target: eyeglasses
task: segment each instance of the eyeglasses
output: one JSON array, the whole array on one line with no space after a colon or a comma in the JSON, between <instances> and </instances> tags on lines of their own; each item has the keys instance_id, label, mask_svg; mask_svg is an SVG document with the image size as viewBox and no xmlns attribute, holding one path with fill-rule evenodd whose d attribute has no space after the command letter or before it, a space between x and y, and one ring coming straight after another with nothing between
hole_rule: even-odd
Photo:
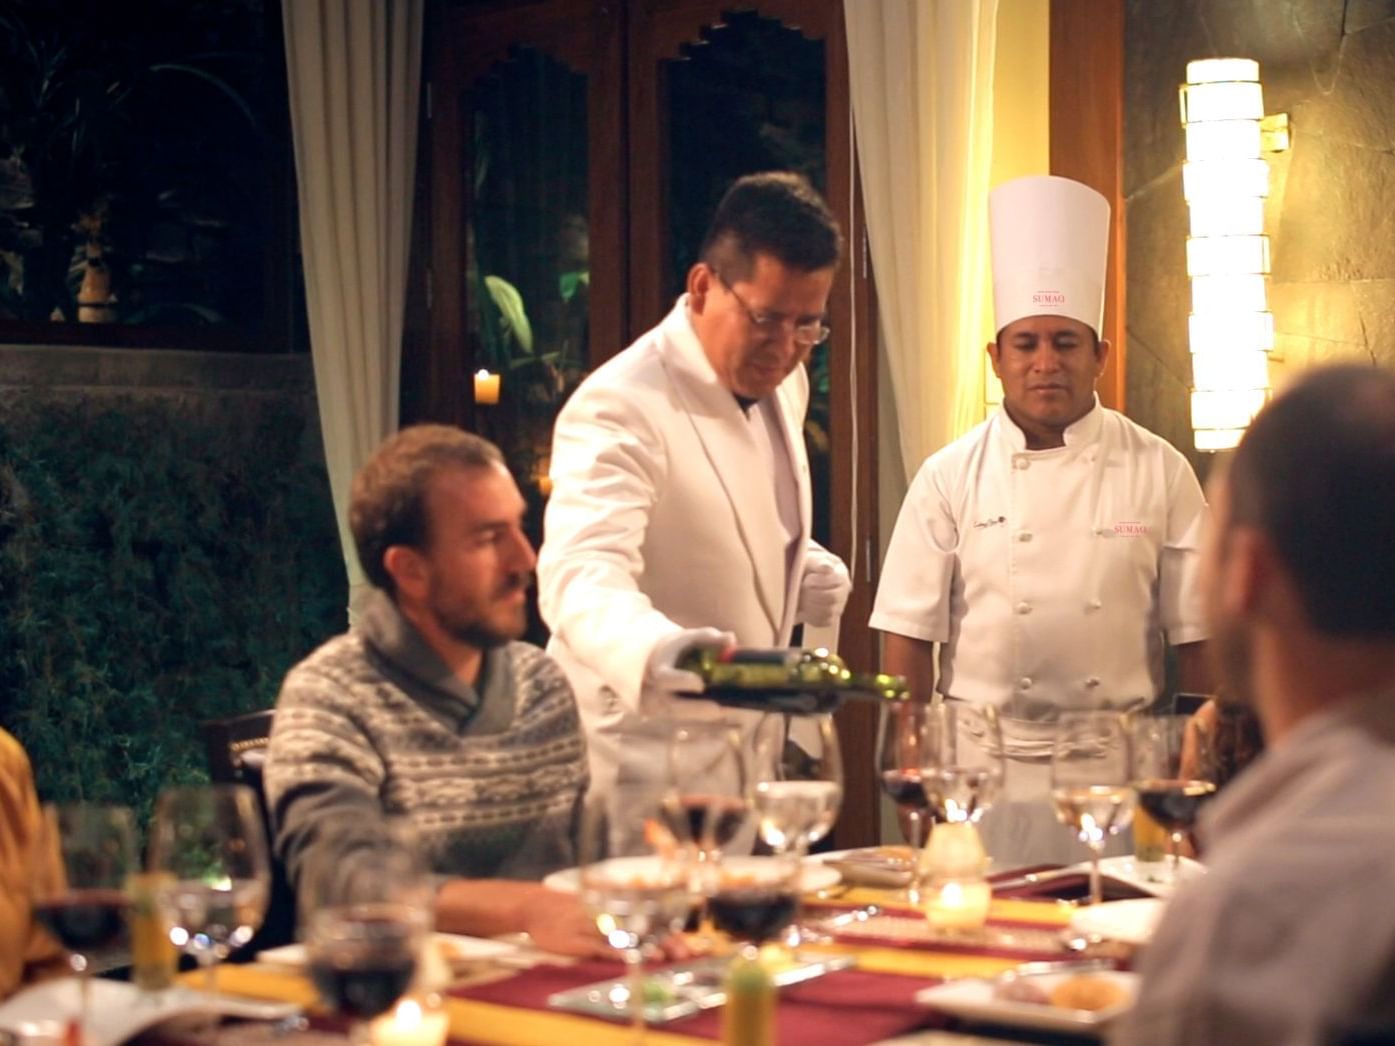
<instances>
[{"instance_id":1,"label":"eyeglasses","mask_svg":"<svg viewBox=\"0 0 1395 1046\"><path fill-rule=\"evenodd\" d=\"M795 343L802 347L811 347L822 343L832 331L819 318L798 323L786 316L754 310L719 271L712 269L713 274L743 310L753 328L764 336L775 336L788 324L792 324L792 336Z\"/></svg>"}]
</instances>

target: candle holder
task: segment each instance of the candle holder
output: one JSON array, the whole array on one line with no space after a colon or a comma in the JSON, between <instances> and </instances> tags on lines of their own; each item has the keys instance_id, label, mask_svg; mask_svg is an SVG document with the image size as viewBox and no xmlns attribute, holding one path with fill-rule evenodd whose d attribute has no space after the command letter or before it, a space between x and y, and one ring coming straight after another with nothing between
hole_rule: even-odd
<instances>
[{"instance_id":1,"label":"candle holder","mask_svg":"<svg viewBox=\"0 0 1395 1046\"><path fill-rule=\"evenodd\" d=\"M925 854L926 874L922 906L930 926L936 930L955 932L980 930L986 922L991 901L991 887L985 876L987 857L976 826L968 821L935 824Z\"/></svg>"},{"instance_id":2,"label":"candle holder","mask_svg":"<svg viewBox=\"0 0 1395 1046\"><path fill-rule=\"evenodd\" d=\"M495 405L499 404L501 378L499 374L484 369L475 372L473 380L474 390L474 400L477 405Z\"/></svg>"}]
</instances>

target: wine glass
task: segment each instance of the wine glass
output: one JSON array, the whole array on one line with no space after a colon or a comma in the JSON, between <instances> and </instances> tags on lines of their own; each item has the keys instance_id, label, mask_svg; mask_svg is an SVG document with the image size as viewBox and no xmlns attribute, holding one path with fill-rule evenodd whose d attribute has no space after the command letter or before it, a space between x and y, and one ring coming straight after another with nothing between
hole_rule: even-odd
<instances>
[{"instance_id":1,"label":"wine glass","mask_svg":"<svg viewBox=\"0 0 1395 1046\"><path fill-rule=\"evenodd\" d=\"M415 837L405 822L392 821L385 832L354 836L351 844L326 848L336 856L307 869L301 892L302 922L310 975L325 1004L337 1014L351 1019L351 1041L369 1043L368 1021L392 1009L414 979L433 921L432 894L419 858Z\"/></svg>"},{"instance_id":2,"label":"wine glass","mask_svg":"<svg viewBox=\"0 0 1395 1046\"><path fill-rule=\"evenodd\" d=\"M1053 804L1057 817L1091 850L1090 902L1097 905L1103 899L1098 861L1108 836L1115 834L1130 824L1134 806L1131 771L1130 740L1126 715L1110 711L1062 711L1057 724L1050 765Z\"/></svg>"},{"instance_id":3,"label":"wine glass","mask_svg":"<svg viewBox=\"0 0 1395 1046\"><path fill-rule=\"evenodd\" d=\"M683 927L697 899L694 849L686 819L674 820L666 784L658 781L628 782L622 794L594 799L583 809L578 840L580 898L608 943L622 955L628 973L624 983L616 985L608 1000L618 1016L629 1016L636 1043L643 1041L645 1025L644 951Z\"/></svg>"},{"instance_id":4,"label":"wine glass","mask_svg":"<svg viewBox=\"0 0 1395 1046\"><path fill-rule=\"evenodd\" d=\"M667 790L662 801L670 833L692 846L693 891L699 898L698 938L709 942L714 938L704 899L715 886L722 854L739 839L749 820L751 810L750 781L748 761L739 730L721 719L679 722L672 735L667 749Z\"/></svg>"},{"instance_id":5,"label":"wine glass","mask_svg":"<svg viewBox=\"0 0 1395 1046\"><path fill-rule=\"evenodd\" d=\"M69 963L79 979L80 1005L69 1040L81 1042L88 1027L90 954L118 943L124 930L127 904L126 884L137 863L133 812L126 807L84 803L44 805L38 826L29 881L33 916L69 950Z\"/></svg>"},{"instance_id":6,"label":"wine glass","mask_svg":"<svg viewBox=\"0 0 1395 1046\"><path fill-rule=\"evenodd\" d=\"M149 870L162 878L155 894L170 926L171 941L195 957L204 974L206 991L215 995L217 990L216 963L249 941L262 922L269 896L270 868L267 843L257 797L249 787L236 784L185 785L167 789L158 796L150 841Z\"/></svg>"},{"instance_id":7,"label":"wine glass","mask_svg":"<svg viewBox=\"0 0 1395 1046\"><path fill-rule=\"evenodd\" d=\"M755 736L754 805L760 837L777 855L789 855L798 864L808 853L812 845L827 836L837 817L843 794L843 770L836 724L831 714L792 717L772 714L763 717ZM789 943L813 940L819 935L802 925L797 910Z\"/></svg>"},{"instance_id":8,"label":"wine glass","mask_svg":"<svg viewBox=\"0 0 1395 1046\"><path fill-rule=\"evenodd\" d=\"M932 814L940 822L977 824L993 803L1004 778L1004 758L1002 737L996 707L953 701L941 701L924 708L923 719L921 782Z\"/></svg>"},{"instance_id":9,"label":"wine glass","mask_svg":"<svg viewBox=\"0 0 1395 1046\"><path fill-rule=\"evenodd\" d=\"M1170 879L1174 883L1180 880L1180 850L1183 834L1193 827L1201 805L1217 791L1213 737L1193 716L1172 714L1135 714L1131 725L1133 754L1132 784L1140 807L1160 825L1168 835Z\"/></svg>"},{"instance_id":10,"label":"wine glass","mask_svg":"<svg viewBox=\"0 0 1395 1046\"><path fill-rule=\"evenodd\" d=\"M911 701L886 707L881 721L878 743L878 772L881 789L897 806L902 833L910 849L910 878L904 898L913 904L919 903L922 883L921 857L931 812L930 800L922 781L926 715L930 706L921 701Z\"/></svg>"}]
</instances>

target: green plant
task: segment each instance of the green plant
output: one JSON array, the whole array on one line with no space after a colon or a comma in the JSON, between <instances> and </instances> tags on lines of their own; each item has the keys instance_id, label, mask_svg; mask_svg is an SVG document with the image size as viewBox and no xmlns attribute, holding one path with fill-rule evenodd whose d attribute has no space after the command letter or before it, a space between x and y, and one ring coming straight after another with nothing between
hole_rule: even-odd
<instances>
[{"instance_id":1,"label":"green plant","mask_svg":"<svg viewBox=\"0 0 1395 1046\"><path fill-rule=\"evenodd\" d=\"M168 404L123 402L100 406L41 403L11 405L0 417L0 722L26 745L44 798L120 800L134 805L144 820L160 787L207 776L199 722L272 705L285 670L317 644L343 628L345 581L324 469L304 463L299 452L302 419L287 406L271 406L234 427Z\"/></svg>"}]
</instances>

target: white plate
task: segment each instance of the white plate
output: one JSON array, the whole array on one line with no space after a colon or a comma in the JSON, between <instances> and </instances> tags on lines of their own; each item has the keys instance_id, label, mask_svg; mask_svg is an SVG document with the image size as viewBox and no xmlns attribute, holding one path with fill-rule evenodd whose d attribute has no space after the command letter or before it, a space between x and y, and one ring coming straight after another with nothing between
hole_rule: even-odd
<instances>
[{"instance_id":1,"label":"white plate","mask_svg":"<svg viewBox=\"0 0 1395 1046\"><path fill-rule=\"evenodd\" d=\"M1119 971L1095 971L1088 975L1116 981L1128 992L1128 1003L1095 1012L997 998L995 981L989 979L967 978L950 981L918 992L915 997L917 1002L960 1018L1035 1030L1083 1035L1101 1035L1111 1022L1128 1010L1136 993L1138 975ZM1079 973L1040 974L1031 979L1048 992L1061 981Z\"/></svg>"},{"instance_id":2,"label":"white plate","mask_svg":"<svg viewBox=\"0 0 1395 1046\"><path fill-rule=\"evenodd\" d=\"M454 934L436 933L431 936L447 964L493 959L518 954L518 945L509 942ZM302 967L306 962L305 944L297 943L258 952L257 961Z\"/></svg>"},{"instance_id":3,"label":"white plate","mask_svg":"<svg viewBox=\"0 0 1395 1046\"><path fill-rule=\"evenodd\" d=\"M1183 856L1180 861L1178 882L1174 882L1167 862L1139 862L1131 855L1104 858L1100 860L1100 870L1102 875L1118 880L1156 897L1169 897L1179 884L1204 876L1206 870L1204 864ZM1088 875L1090 864L1086 860L1072 868Z\"/></svg>"},{"instance_id":4,"label":"white plate","mask_svg":"<svg viewBox=\"0 0 1395 1046\"><path fill-rule=\"evenodd\" d=\"M810 861L824 863L837 869L845 882L851 885L896 889L909 884L911 871L910 847L890 845L827 852L811 855Z\"/></svg>"},{"instance_id":5,"label":"white plate","mask_svg":"<svg viewBox=\"0 0 1395 1046\"><path fill-rule=\"evenodd\" d=\"M840 882L840 875L837 869L810 858L802 864L800 876L800 888L804 893L825 889ZM761 856L723 857L722 867L737 875L759 876L763 870L772 867L777 858ZM552 873L542 880L543 885L558 892L575 893L579 890L579 868L569 868ZM642 869L646 859L635 859L636 869Z\"/></svg>"},{"instance_id":6,"label":"white plate","mask_svg":"<svg viewBox=\"0 0 1395 1046\"><path fill-rule=\"evenodd\" d=\"M299 1005L277 1002L265 1002L224 995L214 996L179 986L156 992L143 992L133 984L94 977L90 983L89 1020L85 1036L86 1046L116 1046L143 1031L166 1021L199 1013L215 1013L231 1017L271 1021L279 1020L299 1012ZM76 978L63 978L44 982L24 990L0 1005L0 1029L19 1031L27 1026L44 1025L77 1013L79 1009L79 987Z\"/></svg>"},{"instance_id":7,"label":"white plate","mask_svg":"<svg viewBox=\"0 0 1395 1046\"><path fill-rule=\"evenodd\" d=\"M1080 907L1073 913L1069 924L1071 930L1084 934L1093 934L1132 945L1143 945L1149 941L1165 906L1165 901L1157 898L1140 898L1108 902Z\"/></svg>"}]
</instances>

